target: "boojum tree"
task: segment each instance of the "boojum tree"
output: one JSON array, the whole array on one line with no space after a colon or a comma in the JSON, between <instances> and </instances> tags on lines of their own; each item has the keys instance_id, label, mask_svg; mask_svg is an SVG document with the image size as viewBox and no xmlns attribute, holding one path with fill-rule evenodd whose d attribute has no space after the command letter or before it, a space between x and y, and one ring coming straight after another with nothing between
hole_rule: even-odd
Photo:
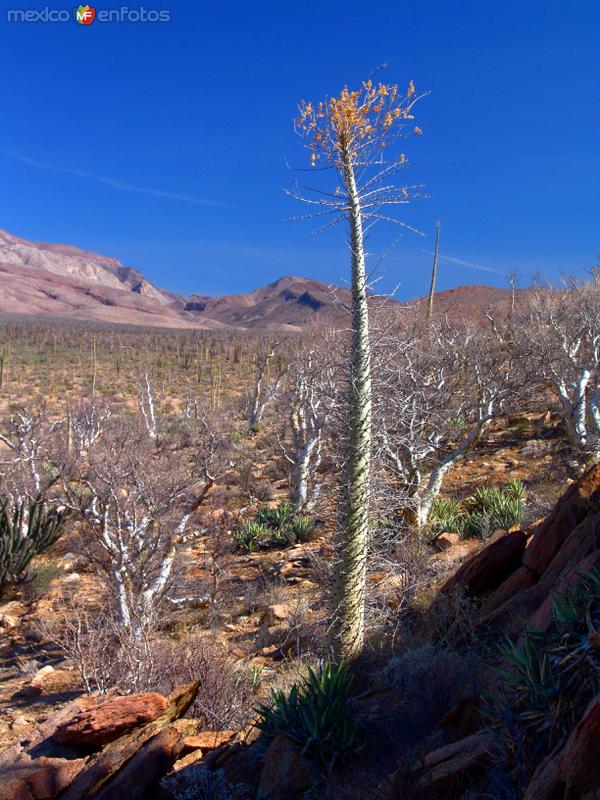
<instances>
[{"instance_id":1,"label":"boojum tree","mask_svg":"<svg viewBox=\"0 0 600 800\"><path fill-rule=\"evenodd\" d=\"M418 98L412 80L404 93L395 86L369 81L353 92L345 87L337 97L327 98L316 105L302 100L295 123L296 131L303 137L314 170L330 170L338 176L334 188L297 188L289 194L317 208L303 218L323 218L322 230L345 221L348 226L351 257L352 313L352 341L350 362L348 435L342 488L343 498L336 542L335 621L333 628L333 645L338 658L349 661L357 657L363 649L365 595L369 514L372 397L365 237L371 227L383 220L410 227L391 216L386 207L407 204L415 187L397 185L394 178L408 166L405 154L394 152L393 146L402 137L422 132L414 125L412 110Z\"/></svg>"}]
</instances>

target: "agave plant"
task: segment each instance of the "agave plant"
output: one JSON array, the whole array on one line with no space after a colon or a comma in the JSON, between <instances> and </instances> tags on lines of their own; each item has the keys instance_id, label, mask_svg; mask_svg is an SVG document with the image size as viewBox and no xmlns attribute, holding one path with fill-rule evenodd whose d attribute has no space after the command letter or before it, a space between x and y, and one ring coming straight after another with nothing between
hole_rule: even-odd
<instances>
[{"instance_id":1,"label":"agave plant","mask_svg":"<svg viewBox=\"0 0 600 800\"><path fill-rule=\"evenodd\" d=\"M305 542L309 540L313 527L311 519L305 515L296 515L292 523L291 529L300 542Z\"/></svg>"},{"instance_id":2,"label":"agave plant","mask_svg":"<svg viewBox=\"0 0 600 800\"><path fill-rule=\"evenodd\" d=\"M284 547L298 541L306 541L309 537L312 524L309 518L297 513L293 506L287 502L282 502L276 508L264 507L257 512L254 520L245 523L233 533L234 542L238 548L251 552L259 548L278 547Z\"/></svg>"},{"instance_id":3,"label":"agave plant","mask_svg":"<svg viewBox=\"0 0 600 800\"><path fill-rule=\"evenodd\" d=\"M250 521L245 523L240 527L233 531L233 536L234 542L239 549L244 550L249 553L253 552L261 547L261 542L269 533L269 529L262 523L255 521Z\"/></svg>"},{"instance_id":4,"label":"agave plant","mask_svg":"<svg viewBox=\"0 0 600 800\"><path fill-rule=\"evenodd\" d=\"M572 730L590 701L600 690L600 570L596 569L582 576L576 586L553 598L554 627L548 632L528 631L522 643L507 641L500 646L506 666L497 668L501 681L488 696L485 707L485 716L497 735L500 749L518 773L526 767L526 763L514 763L514 744L517 739L525 743L520 752L535 752L547 753ZM525 755L523 760L535 764L536 760Z\"/></svg>"},{"instance_id":5,"label":"agave plant","mask_svg":"<svg viewBox=\"0 0 600 800\"><path fill-rule=\"evenodd\" d=\"M436 498L433 502L430 518L430 526L434 535L445 532L464 534L466 525L466 516L464 510L460 501L453 499Z\"/></svg>"},{"instance_id":6,"label":"agave plant","mask_svg":"<svg viewBox=\"0 0 600 800\"><path fill-rule=\"evenodd\" d=\"M294 509L289 503L284 501L274 508L267 507L261 508L257 515L256 520L261 523L276 530L286 529L292 521L294 517Z\"/></svg>"},{"instance_id":7,"label":"agave plant","mask_svg":"<svg viewBox=\"0 0 600 800\"><path fill-rule=\"evenodd\" d=\"M258 726L268 738L282 732L298 745L302 753L331 768L335 762L360 748L360 728L350 692L353 677L345 665L333 665L326 663L319 674L309 667L307 674L286 693L276 690L271 691L270 703L258 706L256 710L259 716Z\"/></svg>"},{"instance_id":8,"label":"agave plant","mask_svg":"<svg viewBox=\"0 0 600 800\"><path fill-rule=\"evenodd\" d=\"M523 512L525 493L524 485L519 481L512 481L502 489L484 486L476 489L474 493L462 502L455 499L436 498L432 507L429 525L433 538L442 531L457 533L464 536L484 536L497 528L508 529L519 522Z\"/></svg>"},{"instance_id":9,"label":"agave plant","mask_svg":"<svg viewBox=\"0 0 600 800\"><path fill-rule=\"evenodd\" d=\"M52 545L59 537L67 515L66 511L47 506L41 498L30 500L25 499L15 504L5 497L0 502L0 589L7 583L16 581L25 573L32 558Z\"/></svg>"}]
</instances>

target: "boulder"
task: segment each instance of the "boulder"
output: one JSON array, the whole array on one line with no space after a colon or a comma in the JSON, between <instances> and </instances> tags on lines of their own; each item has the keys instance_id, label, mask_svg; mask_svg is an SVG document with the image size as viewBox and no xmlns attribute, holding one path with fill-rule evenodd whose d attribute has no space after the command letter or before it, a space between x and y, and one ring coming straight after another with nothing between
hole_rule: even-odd
<instances>
[{"instance_id":1,"label":"boulder","mask_svg":"<svg viewBox=\"0 0 600 800\"><path fill-rule=\"evenodd\" d=\"M482 606L481 612L484 619L506 602L510 600L523 590L534 585L536 581L534 573L527 566L520 566L490 595L487 597Z\"/></svg>"},{"instance_id":2,"label":"boulder","mask_svg":"<svg viewBox=\"0 0 600 800\"><path fill-rule=\"evenodd\" d=\"M109 743L90 759L87 734L93 729L96 745L98 730L108 731L106 726L96 729L82 724L82 720L90 721L89 711L101 711L105 716L112 706L116 713L110 736L122 725L123 715L115 701L136 698L114 698L97 706L92 698L80 698L68 704L42 723L28 742L21 742L0 754L0 800L52 800L60 795L63 800L81 800L92 797L96 800L111 800L126 797L130 800L140 800L171 767L181 752L187 727L175 722L189 707L195 698L199 686L196 682L179 688L167 699L158 695L145 705L146 711L136 717L141 720L134 730L125 732L117 739ZM57 741L54 736L57 730L77 731L76 745L69 734L66 743ZM80 745L79 736L83 729L85 745ZM93 716L94 723L105 717ZM145 722L151 709L153 718ZM159 717L154 716L160 707Z\"/></svg>"},{"instance_id":3,"label":"boulder","mask_svg":"<svg viewBox=\"0 0 600 800\"><path fill-rule=\"evenodd\" d=\"M527 624L546 630L552 623L551 604L553 595L561 591L561 587L568 585L562 581L573 580L579 574L592 567L596 563L592 554L600 547L600 515L594 511L583 519L567 537L539 580L531 586L511 594L511 579L489 598L489 605L493 604L492 609L482 620L482 624L496 631L514 637L521 636ZM498 606L495 601L502 596L507 597L506 601Z\"/></svg>"},{"instance_id":4,"label":"boulder","mask_svg":"<svg viewBox=\"0 0 600 800\"><path fill-rule=\"evenodd\" d=\"M213 771L219 771L226 783L232 786L244 786L247 798L255 798L257 793L264 762L265 750L264 741L260 738L249 744L242 741L228 743L214 751L208 753L202 764L207 768Z\"/></svg>"},{"instance_id":5,"label":"boulder","mask_svg":"<svg viewBox=\"0 0 600 800\"><path fill-rule=\"evenodd\" d=\"M194 734L185 736L183 740L183 750L188 752L194 750L200 749L204 752L208 752L214 750L233 739L237 735L237 731L228 730L222 731L204 731Z\"/></svg>"},{"instance_id":6,"label":"boulder","mask_svg":"<svg viewBox=\"0 0 600 800\"><path fill-rule=\"evenodd\" d=\"M488 758L492 745L491 737L486 732L478 732L453 743L437 749L427 754L421 764L417 764L418 782L423 789L432 789L439 790L449 784L454 784L458 778L468 772L483 761Z\"/></svg>"},{"instance_id":7,"label":"boulder","mask_svg":"<svg viewBox=\"0 0 600 800\"><path fill-rule=\"evenodd\" d=\"M316 769L302 754L299 746L283 734L277 734L266 751L258 789L257 800L292 800L300 797L315 783L318 776Z\"/></svg>"},{"instance_id":8,"label":"boulder","mask_svg":"<svg viewBox=\"0 0 600 800\"><path fill-rule=\"evenodd\" d=\"M447 550L457 545L461 542L461 536L457 533L443 532L437 536L434 543L437 549L441 551Z\"/></svg>"},{"instance_id":9,"label":"boulder","mask_svg":"<svg viewBox=\"0 0 600 800\"><path fill-rule=\"evenodd\" d=\"M577 584L583 575L600 566L600 549L595 551L589 556L581 561L571 568L553 588L544 601L529 619L529 626L537 630L546 632L551 629L554 623L553 608L553 600L555 595L563 593Z\"/></svg>"},{"instance_id":10,"label":"boulder","mask_svg":"<svg viewBox=\"0 0 600 800\"><path fill-rule=\"evenodd\" d=\"M534 535L531 539L523 559L523 564L529 568L539 579L553 559L567 538L586 516L600 501L600 465L594 465L576 482L571 485L557 503L553 510L537 528Z\"/></svg>"},{"instance_id":11,"label":"boulder","mask_svg":"<svg viewBox=\"0 0 600 800\"><path fill-rule=\"evenodd\" d=\"M27 614L28 609L25 605L17 601L11 601L0 605L0 628L8 630L12 629L18 626L23 616Z\"/></svg>"},{"instance_id":12,"label":"boulder","mask_svg":"<svg viewBox=\"0 0 600 800\"><path fill-rule=\"evenodd\" d=\"M61 759L40 758L28 763L21 761L13 768L3 772L0 778L0 800L49 800L55 797L70 785L85 763L84 759L67 760Z\"/></svg>"},{"instance_id":13,"label":"boulder","mask_svg":"<svg viewBox=\"0 0 600 800\"><path fill-rule=\"evenodd\" d=\"M600 796L600 760L598 756L598 744L600 740L600 694L589 705L584 715L571 734L568 741L561 759L561 776L565 785L564 800L597 800Z\"/></svg>"},{"instance_id":14,"label":"boulder","mask_svg":"<svg viewBox=\"0 0 600 800\"><path fill-rule=\"evenodd\" d=\"M446 583L440 591L444 594L449 593L458 589L471 597L482 597L494 590L520 566L522 556L525 550L527 535L522 531L518 530L504 533L487 545L461 566L458 570Z\"/></svg>"},{"instance_id":15,"label":"boulder","mask_svg":"<svg viewBox=\"0 0 600 800\"><path fill-rule=\"evenodd\" d=\"M46 665L37 672L28 685L21 690L20 695L24 697L32 697L41 695L44 690L44 686L50 675L54 672L54 668L50 665Z\"/></svg>"},{"instance_id":16,"label":"boulder","mask_svg":"<svg viewBox=\"0 0 600 800\"><path fill-rule=\"evenodd\" d=\"M157 693L148 693L135 695L114 697L93 708L80 712L57 728L53 736L58 743L83 745L93 747L98 747L113 741L137 727L157 719L164 712L168 705L167 698Z\"/></svg>"},{"instance_id":17,"label":"boulder","mask_svg":"<svg viewBox=\"0 0 600 800\"><path fill-rule=\"evenodd\" d=\"M160 716L111 742L80 772L60 800L82 800L92 798L106 800L113 798L129 797L129 786L133 786L136 780L141 780L143 791L148 785L143 778L147 769L139 764L147 763L148 772L152 774L151 781L156 777L152 764L153 760L168 768L178 755L184 736L172 723L186 712L195 699L199 686L199 681L177 688L168 699L166 708ZM126 775L127 780L119 778L121 771L128 770L130 764L133 765ZM113 786L117 786L118 790L112 791Z\"/></svg>"},{"instance_id":18,"label":"boulder","mask_svg":"<svg viewBox=\"0 0 600 800\"><path fill-rule=\"evenodd\" d=\"M93 795L94 800L116 800L121 797L130 800L142 800L146 795L146 790L156 784L159 779L168 772L181 751L182 743L181 735L175 726L169 725L145 743L106 786Z\"/></svg>"},{"instance_id":19,"label":"boulder","mask_svg":"<svg viewBox=\"0 0 600 800\"><path fill-rule=\"evenodd\" d=\"M578 572L577 566L600 548L600 465L595 465L577 481L572 483L546 518L535 522L525 531L511 531L489 544L464 563L442 588L442 594L454 589L483 600L481 612L481 625L493 633L519 637L528 623L545 629L551 622L551 594L557 591L566 575Z\"/></svg>"}]
</instances>

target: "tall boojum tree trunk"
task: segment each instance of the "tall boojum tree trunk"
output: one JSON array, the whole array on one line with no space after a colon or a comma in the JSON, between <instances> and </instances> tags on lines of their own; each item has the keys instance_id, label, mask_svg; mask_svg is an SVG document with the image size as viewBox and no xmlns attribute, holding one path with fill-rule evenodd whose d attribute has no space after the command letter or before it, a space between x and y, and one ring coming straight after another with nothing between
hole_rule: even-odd
<instances>
[{"instance_id":1,"label":"tall boojum tree trunk","mask_svg":"<svg viewBox=\"0 0 600 800\"><path fill-rule=\"evenodd\" d=\"M412 108L417 100L414 84L411 80L405 93L400 92L397 85L376 84L370 79L354 90L344 87L337 97L330 97L316 104L302 100L294 123L297 132L305 139L312 165L316 167L320 159L329 167L333 167L343 187L327 193L315 187L319 199L305 197L298 189L291 196L322 208L314 217L331 217L325 228L347 219L350 229L352 270L352 342L348 430L348 438L342 482L342 500L336 541L335 590L333 645L338 659L352 661L362 653L364 638L364 616L369 514L369 487L371 452L371 383L369 331L363 221L370 226L391 219L381 211L383 206L406 204L410 195L409 188L397 186L390 179L404 168L406 159L403 153L395 159L387 145L394 144L399 137L423 132L413 122ZM355 167L360 170L358 185Z\"/></svg>"},{"instance_id":2,"label":"tall boojum tree trunk","mask_svg":"<svg viewBox=\"0 0 600 800\"><path fill-rule=\"evenodd\" d=\"M337 550L338 565L335 592L337 623L334 643L338 658L350 661L361 653L364 639L364 607L366 576L369 513L369 488L371 445L371 383L369 326L362 214L352 161L348 148L343 148L342 153L343 171L349 203L349 219L351 238L352 278L352 338L349 433L343 489L344 493L342 510L341 529L338 533Z\"/></svg>"}]
</instances>

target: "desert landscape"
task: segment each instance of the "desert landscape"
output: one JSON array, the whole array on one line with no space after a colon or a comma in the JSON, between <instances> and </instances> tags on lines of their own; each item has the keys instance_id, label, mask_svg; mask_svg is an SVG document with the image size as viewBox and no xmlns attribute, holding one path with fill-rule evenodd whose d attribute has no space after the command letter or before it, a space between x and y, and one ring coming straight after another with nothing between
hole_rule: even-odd
<instances>
[{"instance_id":1,"label":"desert landscape","mask_svg":"<svg viewBox=\"0 0 600 800\"><path fill-rule=\"evenodd\" d=\"M597 8L580 7L429 3L415 10L402 5L234 3L226 7L158 0L149 7L8 9L1 19L9 111L0 135L0 779L0 800L600 800L600 262L593 260L597 241Z\"/></svg>"},{"instance_id":2,"label":"desert landscape","mask_svg":"<svg viewBox=\"0 0 600 800\"><path fill-rule=\"evenodd\" d=\"M426 298L406 304L372 297L373 473L365 595L365 642L351 675L332 653L331 635L339 509L337 497L345 440L348 292L289 277L247 296L212 300L210 319L187 322L184 300L152 287L147 289L156 327L148 327L144 310L125 325L87 311L88 303L22 306L16 315L4 295L0 358L2 483L1 722L3 797L118 797L135 790L140 797L301 797L316 791L332 797L436 797L489 796L554 797L539 785L547 771L579 787L561 748L584 748L593 723L598 591L596 495L600 496L600 474L596 468L600 295L595 276L562 288L535 286L516 291L470 286L436 295L431 317ZM7 236L6 271L19 270L19 295L37 298L40 285L60 297L67 281L118 315L139 301L138 285L105 286L125 269L116 261L63 246L31 245ZM307 698L290 708L290 690ZM311 718L294 717L310 701ZM550 647L559 653L548 675Z\"/></svg>"}]
</instances>

